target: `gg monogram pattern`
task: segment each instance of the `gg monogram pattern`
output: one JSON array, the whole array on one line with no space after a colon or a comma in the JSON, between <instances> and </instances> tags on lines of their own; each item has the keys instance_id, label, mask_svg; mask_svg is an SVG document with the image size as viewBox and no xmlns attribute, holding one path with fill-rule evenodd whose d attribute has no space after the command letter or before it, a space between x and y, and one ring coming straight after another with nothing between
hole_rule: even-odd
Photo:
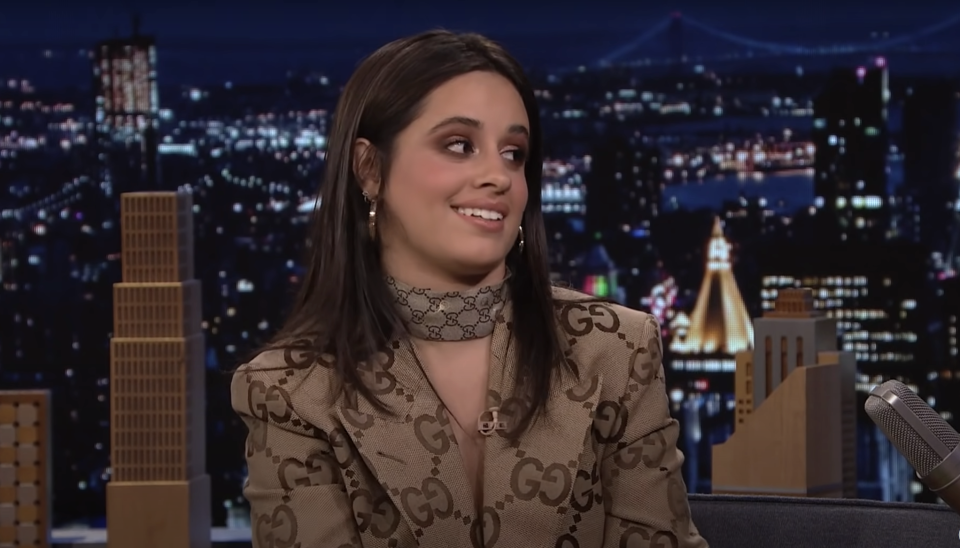
<instances>
[{"instance_id":1,"label":"gg monogram pattern","mask_svg":"<svg viewBox=\"0 0 960 548\"><path fill-rule=\"evenodd\" d=\"M447 412L417 365L409 345L397 340L361 370L387 411L358 396L338 396L331 366L336 358L316 352L308 340L300 348L267 351L237 371L232 384L232 404L250 430L246 450L249 475L244 491L251 505L254 548L436 547L517 548L702 548L708 546L692 522L680 469L684 458L676 447L679 426L669 415L663 375L660 327L651 316L612 304L598 303L576 292L556 288L558 325L568 348L565 358L580 374L566 374L554 384L546 415L513 442L508 432L498 431L485 440L483 504L476 508ZM509 428L528 406L514 380L517 364L511 339L512 314L507 300L493 320L488 404L498 407Z\"/></svg>"},{"instance_id":2,"label":"gg monogram pattern","mask_svg":"<svg viewBox=\"0 0 960 548\"><path fill-rule=\"evenodd\" d=\"M396 304L411 335L422 340L460 341L486 337L493 333L497 316L506 303L508 289L505 280L493 286L483 287L467 292L442 292L412 287L401 282L392 277L387 277L386 280L394 295Z\"/></svg>"}]
</instances>

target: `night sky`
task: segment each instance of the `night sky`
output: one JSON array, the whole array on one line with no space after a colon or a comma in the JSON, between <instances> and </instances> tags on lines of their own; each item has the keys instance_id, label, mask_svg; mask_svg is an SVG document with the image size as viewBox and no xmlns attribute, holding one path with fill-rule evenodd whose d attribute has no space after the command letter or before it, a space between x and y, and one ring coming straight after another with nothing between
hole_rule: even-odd
<instances>
[{"instance_id":1,"label":"night sky","mask_svg":"<svg viewBox=\"0 0 960 548\"><path fill-rule=\"evenodd\" d=\"M675 11L713 27L748 38L803 45L869 41L872 32L887 31L894 35L913 31L956 17L960 23L960 6L953 0L887 3L843 0L811 0L788 3L733 0L723 2L702 0L664 2L601 0L582 2L482 0L478 2L426 0L289 1L215 0L91 0L76 2L45 0L35 1L5 2L0 12L0 77L16 76L18 72L31 71L41 47L65 52L89 46L101 39L130 34L132 13L140 13L142 31L156 36L166 80L280 77L288 67L323 65L344 68L389 39L434 27L480 31L502 41L529 64L589 63L642 33ZM685 36L685 47L693 52L710 49L716 40L691 30ZM928 38L925 43L945 47L947 41L960 52L960 34L953 28ZM666 54L664 40L646 46L646 54ZM75 70L55 64L45 69L71 73Z\"/></svg>"},{"instance_id":2,"label":"night sky","mask_svg":"<svg viewBox=\"0 0 960 548\"><path fill-rule=\"evenodd\" d=\"M81 2L41 0L36 2L5 2L0 17L0 42L90 41L127 27L130 11L141 11L147 29L170 39L253 40L284 42L368 37L381 39L436 26L458 26L489 33L514 34L590 31L641 31L673 11L680 11L731 32L748 33L761 39L786 38L782 33L814 29L826 36L864 35L872 29L910 30L940 21L960 12L955 0L926 0L919 2L879 2L840 0L810 0L789 3L735 0L722 2L701 0L670 2L595 0L584 2L482 0L478 2L427 0L360 0L352 2L331 1L175 0L89 0Z\"/></svg>"}]
</instances>

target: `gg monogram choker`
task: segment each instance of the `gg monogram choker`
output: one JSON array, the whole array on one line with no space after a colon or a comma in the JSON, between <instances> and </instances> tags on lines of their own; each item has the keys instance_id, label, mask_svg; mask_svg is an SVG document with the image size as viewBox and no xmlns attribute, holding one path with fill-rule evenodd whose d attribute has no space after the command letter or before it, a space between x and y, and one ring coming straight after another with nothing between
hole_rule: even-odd
<instances>
[{"instance_id":1,"label":"gg monogram choker","mask_svg":"<svg viewBox=\"0 0 960 548\"><path fill-rule=\"evenodd\" d=\"M394 302L411 336L424 340L439 341L463 341L487 337L493 332L497 317L505 304L508 296L508 288L506 284L509 274L502 281L494 285L463 291L444 292L412 287L389 276L385 279L394 296Z\"/></svg>"}]
</instances>

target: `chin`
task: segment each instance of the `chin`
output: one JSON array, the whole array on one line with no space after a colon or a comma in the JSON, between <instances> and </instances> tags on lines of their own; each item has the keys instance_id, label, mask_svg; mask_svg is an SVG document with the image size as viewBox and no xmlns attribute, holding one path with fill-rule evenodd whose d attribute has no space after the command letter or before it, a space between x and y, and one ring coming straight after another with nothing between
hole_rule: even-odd
<instances>
[{"instance_id":1,"label":"chin","mask_svg":"<svg viewBox=\"0 0 960 548\"><path fill-rule=\"evenodd\" d=\"M451 262L455 269L465 275L476 276L481 276L489 273L504 264L506 257L502 252L494 253L476 253L468 254L461 251L456 256L450 257Z\"/></svg>"}]
</instances>

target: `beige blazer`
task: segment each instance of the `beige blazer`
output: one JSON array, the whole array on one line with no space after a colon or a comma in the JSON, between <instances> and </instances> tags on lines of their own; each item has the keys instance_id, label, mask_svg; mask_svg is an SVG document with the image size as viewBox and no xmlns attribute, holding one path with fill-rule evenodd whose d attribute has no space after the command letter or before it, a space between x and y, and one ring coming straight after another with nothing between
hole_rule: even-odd
<instances>
[{"instance_id":1,"label":"beige blazer","mask_svg":"<svg viewBox=\"0 0 960 548\"><path fill-rule=\"evenodd\" d=\"M307 351L266 351L234 374L231 403L249 428L246 452L249 475L243 491L250 503L254 548L429 547L542 548L661 547L707 547L692 523L681 468L683 457L677 447L678 423L670 417L663 376L660 328L653 316L619 306L586 301L558 305L558 320L569 345L568 359L577 365L581 380L566 374L552 391L547 418L540 420L514 444L498 432L485 440L483 508L478 516L445 410L406 345L397 341L363 372L382 401L397 411L397 417L380 411L363 398L351 404L336 395L330 365L334 357ZM493 332L489 400L508 421L523 404L512 397L516 364L509 337L512 326L510 306L506 306ZM556 288L556 297L585 301L582 294Z\"/></svg>"}]
</instances>

